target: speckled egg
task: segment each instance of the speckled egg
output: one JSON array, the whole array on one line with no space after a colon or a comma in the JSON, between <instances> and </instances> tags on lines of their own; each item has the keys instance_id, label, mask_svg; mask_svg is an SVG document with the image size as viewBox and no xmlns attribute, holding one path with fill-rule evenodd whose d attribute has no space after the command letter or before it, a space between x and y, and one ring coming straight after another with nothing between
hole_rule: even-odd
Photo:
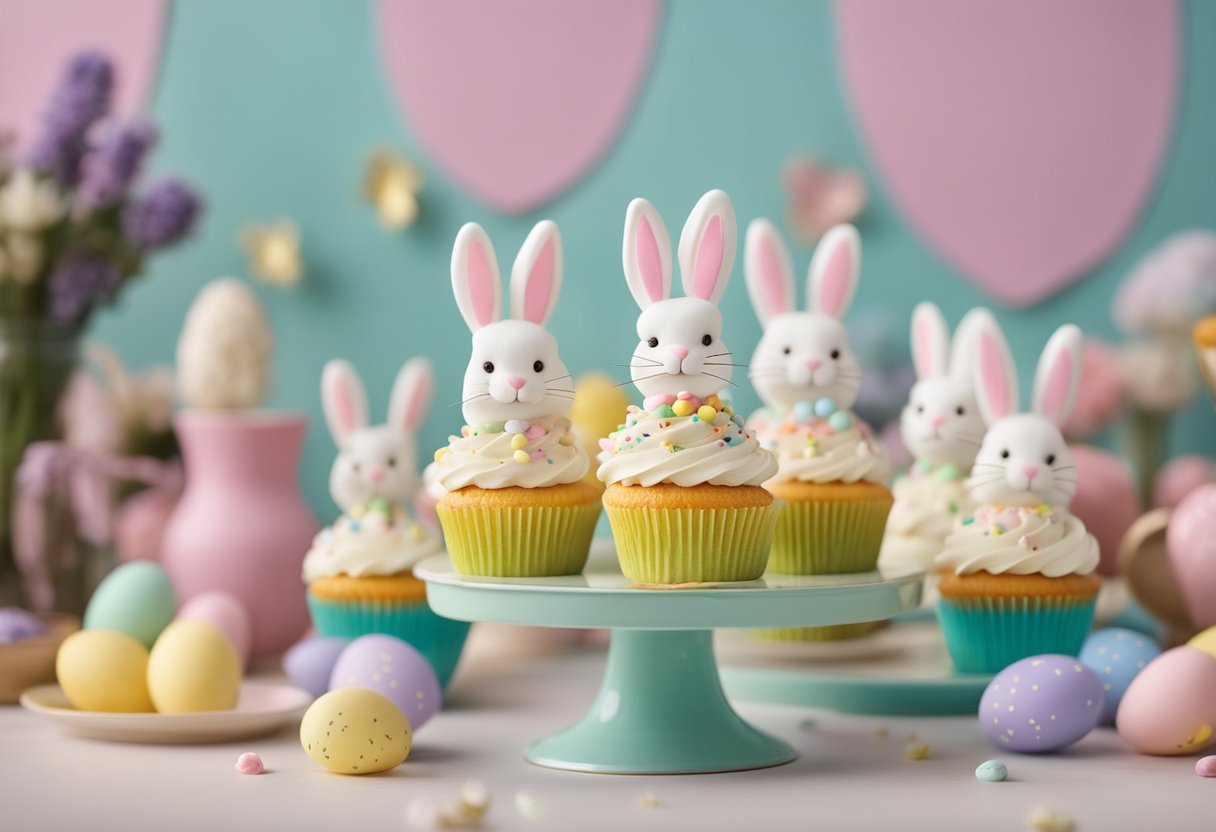
<instances>
[{"instance_id":1,"label":"speckled egg","mask_svg":"<svg viewBox=\"0 0 1216 832\"><path fill-rule=\"evenodd\" d=\"M1103 685L1105 700L1101 718L1101 724L1113 724L1118 707L1128 687L1136 676L1154 659L1161 653L1161 649L1153 639L1137 631L1121 628L1109 628L1094 632L1087 639L1079 655L1080 660L1097 674Z\"/></svg>"},{"instance_id":2,"label":"speckled egg","mask_svg":"<svg viewBox=\"0 0 1216 832\"><path fill-rule=\"evenodd\" d=\"M71 703L77 710L126 713L154 711L147 684L148 651L142 644L124 633L107 630L83 630L72 634L59 647L56 659L56 674L61 687Z\"/></svg>"},{"instance_id":3,"label":"speckled egg","mask_svg":"<svg viewBox=\"0 0 1216 832\"><path fill-rule=\"evenodd\" d=\"M336 773L361 775L389 770L404 762L411 748L412 738L409 723L396 706L382 695L366 688L351 687L332 691L316 700L304 715L300 728L301 744L308 755L321 766Z\"/></svg>"},{"instance_id":4,"label":"speckled egg","mask_svg":"<svg viewBox=\"0 0 1216 832\"><path fill-rule=\"evenodd\" d=\"M83 630L112 630L125 633L149 648L173 618L176 606L173 587L164 570L156 563L137 561L121 565L108 574L97 587L86 608L83 619Z\"/></svg>"},{"instance_id":5,"label":"speckled egg","mask_svg":"<svg viewBox=\"0 0 1216 832\"><path fill-rule=\"evenodd\" d=\"M1116 716L1118 733L1137 751L1143 754L1171 756L1193 754L1210 745L1216 736L1216 658L1187 644L1165 652L1149 664L1129 685Z\"/></svg>"},{"instance_id":6,"label":"speckled egg","mask_svg":"<svg viewBox=\"0 0 1216 832\"><path fill-rule=\"evenodd\" d=\"M1000 747L1024 753L1049 752L1059 750L1080 740L1097 726L1102 712L1104 692L1098 676L1076 658L1064 655L1048 654L1025 658L1012 664L996 675L986 688L979 707L981 725L992 741Z\"/></svg>"},{"instance_id":7,"label":"speckled egg","mask_svg":"<svg viewBox=\"0 0 1216 832\"><path fill-rule=\"evenodd\" d=\"M295 685L309 692L315 697L320 697L328 691L331 674L340 654L350 643L349 639L338 637L307 638L289 649L283 657L282 665L285 672Z\"/></svg>"},{"instance_id":8,"label":"speckled egg","mask_svg":"<svg viewBox=\"0 0 1216 832\"><path fill-rule=\"evenodd\" d=\"M178 620L168 626L152 648L148 661L148 690L159 713L173 714L229 710L236 706L241 678L241 663L236 650L226 636L210 623L197 619Z\"/></svg>"},{"instance_id":9,"label":"speckled egg","mask_svg":"<svg viewBox=\"0 0 1216 832\"><path fill-rule=\"evenodd\" d=\"M229 639L236 651L243 667L247 665L252 645L253 628L249 612L241 601L231 594L219 590L200 594L192 598L184 604L178 613L177 620L195 619L205 621L211 624Z\"/></svg>"},{"instance_id":10,"label":"speckled egg","mask_svg":"<svg viewBox=\"0 0 1216 832\"><path fill-rule=\"evenodd\" d=\"M355 686L377 691L395 704L406 717L415 732L438 711L441 704L441 689L436 674L425 657L409 644L393 636L374 634L357 638L342 652L334 666L330 679L330 690Z\"/></svg>"}]
</instances>

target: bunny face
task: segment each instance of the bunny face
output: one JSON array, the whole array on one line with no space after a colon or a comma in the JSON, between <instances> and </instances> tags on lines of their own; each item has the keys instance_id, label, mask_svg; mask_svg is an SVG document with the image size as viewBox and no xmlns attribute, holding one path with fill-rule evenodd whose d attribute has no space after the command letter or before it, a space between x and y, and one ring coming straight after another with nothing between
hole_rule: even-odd
<instances>
[{"instance_id":1,"label":"bunny face","mask_svg":"<svg viewBox=\"0 0 1216 832\"><path fill-rule=\"evenodd\" d=\"M339 360L328 362L322 376L322 398L327 422L339 451L330 475L330 490L334 500L344 511L378 498L405 505L415 494L420 484L417 468L416 434L429 408L433 387L433 372L427 359L416 358L406 363L398 373L390 400L387 424L368 427L366 394L358 374L349 363Z\"/></svg>"},{"instance_id":2,"label":"bunny face","mask_svg":"<svg viewBox=\"0 0 1216 832\"><path fill-rule=\"evenodd\" d=\"M850 306L859 280L860 242L856 230L847 224L835 227L825 235L813 256L808 275L808 312L796 312L793 273L788 251L774 225L760 218L749 225L745 254L745 272L749 296L765 330L749 366L749 375L764 403L779 412L788 412L799 402L831 398L839 409L852 408L861 387L861 368L851 349L847 330L842 321Z\"/></svg>"},{"instance_id":3,"label":"bunny face","mask_svg":"<svg viewBox=\"0 0 1216 832\"><path fill-rule=\"evenodd\" d=\"M471 425L516 419L525 420L569 415L573 392L570 375L559 356L557 340L544 327L555 306L562 280L563 256L559 227L547 220L535 225L521 248L513 266L510 284L510 319L501 320L501 288L497 263L489 238L479 225L469 222L457 235L452 258L452 281L457 304L473 335L470 361L464 376L462 410L465 421Z\"/></svg>"},{"instance_id":4,"label":"bunny face","mask_svg":"<svg viewBox=\"0 0 1216 832\"><path fill-rule=\"evenodd\" d=\"M724 192L715 190L705 194L692 210L680 237L679 256L684 297L671 298L671 246L667 231L655 209L645 199L634 199L626 213L623 253L623 265L628 286L641 311L636 327L640 341L630 363L632 381L644 396L674 395L685 391L704 399L731 383L733 358L722 337L723 319L717 306L729 279L734 260L736 241L736 223L732 204Z\"/></svg>"},{"instance_id":5,"label":"bunny face","mask_svg":"<svg viewBox=\"0 0 1216 832\"><path fill-rule=\"evenodd\" d=\"M1017 413L1017 371L1007 344L993 317L986 313L979 317L974 344L976 355L976 393L980 410L988 427L968 484L976 502L1033 505L1040 503L1066 508L1076 492L1076 469L1060 428L1070 413L1079 381L1082 340L1081 330L1070 324L1057 329L1043 350L1036 372L1032 413Z\"/></svg>"},{"instance_id":6,"label":"bunny face","mask_svg":"<svg viewBox=\"0 0 1216 832\"><path fill-rule=\"evenodd\" d=\"M966 471L975 460L985 429L975 394L970 358L972 337L979 312L974 311L964 318L951 345L947 327L939 309L931 303L922 303L914 311L912 321L912 351L918 380L911 390L908 404L902 409L900 426L902 439L917 460L936 466L949 464Z\"/></svg>"}]
</instances>

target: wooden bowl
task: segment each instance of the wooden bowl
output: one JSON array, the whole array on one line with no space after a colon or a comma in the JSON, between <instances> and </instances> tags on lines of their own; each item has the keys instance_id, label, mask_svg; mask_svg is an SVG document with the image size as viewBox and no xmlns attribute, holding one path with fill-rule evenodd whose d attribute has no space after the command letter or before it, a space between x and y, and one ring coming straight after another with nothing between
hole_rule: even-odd
<instances>
[{"instance_id":1,"label":"wooden bowl","mask_svg":"<svg viewBox=\"0 0 1216 832\"><path fill-rule=\"evenodd\" d=\"M46 631L39 635L13 642L0 644L0 704L16 703L24 690L33 686L54 681L56 656L60 645L69 635L80 628L80 620L74 616L57 613L43 613L38 615L46 626Z\"/></svg>"}]
</instances>

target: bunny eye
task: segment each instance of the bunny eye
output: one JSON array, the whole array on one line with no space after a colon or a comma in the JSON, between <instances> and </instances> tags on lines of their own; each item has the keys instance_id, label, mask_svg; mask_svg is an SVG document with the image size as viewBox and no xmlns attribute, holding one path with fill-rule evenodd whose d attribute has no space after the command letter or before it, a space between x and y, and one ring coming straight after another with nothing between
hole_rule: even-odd
<instances>
[{"instance_id":1,"label":"bunny eye","mask_svg":"<svg viewBox=\"0 0 1216 832\"><path fill-rule=\"evenodd\" d=\"M360 469L360 463L356 462L352 462L352 471L355 473L359 473Z\"/></svg>"},{"instance_id":2,"label":"bunny eye","mask_svg":"<svg viewBox=\"0 0 1216 832\"><path fill-rule=\"evenodd\" d=\"M783 348L783 354L787 355L791 354L791 348L787 346Z\"/></svg>"},{"instance_id":3,"label":"bunny eye","mask_svg":"<svg viewBox=\"0 0 1216 832\"><path fill-rule=\"evenodd\" d=\"M1000 453L1000 457L1003 459L1007 459L1010 457L1010 453L1007 449L1003 449Z\"/></svg>"},{"instance_id":4,"label":"bunny eye","mask_svg":"<svg viewBox=\"0 0 1216 832\"><path fill-rule=\"evenodd\" d=\"M533 363L533 370L537 373L543 372L544 367L543 361L538 360Z\"/></svg>"},{"instance_id":5,"label":"bunny eye","mask_svg":"<svg viewBox=\"0 0 1216 832\"><path fill-rule=\"evenodd\" d=\"M841 353L839 349L835 349L831 351L830 356L833 360L839 360Z\"/></svg>"},{"instance_id":6,"label":"bunny eye","mask_svg":"<svg viewBox=\"0 0 1216 832\"><path fill-rule=\"evenodd\" d=\"M703 336L701 343L705 346L709 346L712 344L713 340L712 336L708 334Z\"/></svg>"},{"instance_id":7,"label":"bunny eye","mask_svg":"<svg viewBox=\"0 0 1216 832\"><path fill-rule=\"evenodd\" d=\"M391 456L387 458L386 463L387 467L391 468L395 468L397 461L395 456Z\"/></svg>"},{"instance_id":8,"label":"bunny eye","mask_svg":"<svg viewBox=\"0 0 1216 832\"><path fill-rule=\"evenodd\" d=\"M1056 460L1055 454L1048 454L1045 459L1045 462L1048 466L1052 466Z\"/></svg>"},{"instance_id":9,"label":"bunny eye","mask_svg":"<svg viewBox=\"0 0 1216 832\"><path fill-rule=\"evenodd\" d=\"M964 406L960 405L955 408L956 414L961 417L965 415L965 410Z\"/></svg>"},{"instance_id":10,"label":"bunny eye","mask_svg":"<svg viewBox=\"0 0 1216 832\"><path fill-rule=\"evenodd\" d=\"M649 347L653 348L657 347L659 342L657 337L652 336L648 339L647 343Z\"/></svg>"},{"instance_id":11,"label":"bunny eye","mask_svg":"<svg viewBox=\"0 0 1216 832\"><path fill-rule=\"evenodd\" d=\"M916 410L917 414L923 414L925 411L925 407L922 403L921 405L917 405Z\"/></svg>"},{"instance_id":12,"label":"bunny eye","mask_svg":"<svg viewBox=\"0 0 1216 832\"><path fill-rule=\"evenodd\" d=\"M495 368L492 362L486 361L482 366L483 370L487 373L493 373Z\"/></svg>"}]
</instances>

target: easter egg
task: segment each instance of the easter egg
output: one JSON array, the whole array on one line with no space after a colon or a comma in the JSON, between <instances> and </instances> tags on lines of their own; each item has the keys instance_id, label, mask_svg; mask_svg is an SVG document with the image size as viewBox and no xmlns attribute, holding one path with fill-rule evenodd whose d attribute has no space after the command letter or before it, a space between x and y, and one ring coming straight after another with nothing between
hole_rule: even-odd
<instances>
[{"instance_id":1,"label":"easter egg","mask_svg":"<svg viewBox=\"0 0 1216 832\"><path fill-rule=\"evenodd\" d=\"M412 738L409 722L393 703L377 692L363 688L345 688L329 692L315 701L305 713L300 725L300 740L305 751L316 762L328 770L343 774L369 774L392 769L405 760L411 748Z\"/></svg>"},{"instance_id":2,"label":"easter egg","mask_svg":"<svg viewBox=\"0 0 1216 832\"><path fill-rule=\"evenodd\" d=\"M406 717L415 732L440 709L441 701L441 688L437 677L429 662L411 645L393 636L374 634L360 637L351 642L338 658L330 678L330 690L348 687L362 687L377 691L395 704Z\"/></svg>"},{"instance_id":3,"label":"easter egg","mask_svg":"<svg viewBox=\"0 0 1216 832\"><path fill-rule=\"evenodd\" d=\"M164 570L157 564L144 561L136 561L121 565L108 574L97 587L86 608L83 620L83 630L113 630L126 634L150 648L172 619L176 607L173 588Z\"/></svg>"},{"instance_id":4,"label":"easter egg","mask_svg":"<svg viewBox=\"0 0 1216 832\"><path fill-rule=\"evenodd\" d=\"M76 709L84 711L123 712L150 712L154 710L147 683L148 651L143 645L125 633L107 630L81 630L67 637L59 648L56 659L56 675L65 694Z\"/></svg>"},{"instance_id":5,"label":"easter egg","mask_svg":"<svg viewBox=\"0 0 1216 832\"><path fill-rule=\"evenodd\" d=\"M1148 636L1133 630L1121 628L1109 628L1094 632L1087 639L1079 655L1080 660L1097 674L1103 685L1105 699L1101 719L1101 724L1112 724L1119 705L1131 681L1154 659L1161 653L1160 647Z\"/></svg>"},{"instance_id":6,"label":"easter egg","mask_svg":"<svg viewBox=\"0 0 1216 832\"><path fill-rule=\"evenodd\" d=\"M1216 539L1211 532L1211 518L1216 515L1216 483L1209 483L1196 489L1186 496L1172 512L1167 533L1167 546L1169 562L1179 590L1194 625L1198 628L1216 626Z\"/></svg>"},{"instance_id":7,"label":"easter egg","mask_svg":"<svg viewBox=\"0 0 1216 832\"><path fill-rule=\"evenodd\" d=\"M1116 715L1116 726L1123 739L1139 753L1165 756L1193 754L1210 745L1216 736L1216 658L1187 644L1165 652L1150 663L1129 685Z\"/></svg>"},{"instance_id":8,"label":"easter egg","mask_svg":"<svg viewBox=\"0 0 1216 832\"><path fill-rule=\"evenodd\" d=\"M991 740L1000 747L1024 753L1049 752L1064 748L1080 740L1096 727L1101 715L1104 698L1102 684L1095 672L1072 656L1046 654L1020 660L1010 665L995 676L984 691L979 708L981 725Z\"/></svg>"},{"instance_id":9,"label":"easter egg","mask_svg":"<svg viewBox=\"0 0 1216 832\"><path fill-rule=\"evenodd\" d=\"M283 669L293 683L317 697L324 695L329 689L329 681L335 664L339 656L349 643L349 639L337 637L306 638L288 650L282 661Z\"/></svg>"},{"instance_id":10,"label":"easter egg","mask_svg":"<svg viewBox=\"0 0 1216 832\"><path fill-rule=\"evenodd\" d=\"M242 667L248 662L252 645L252 621L244 604L231 594L220 591L212 591L197 595L184 604L178 613L177 620L202 620L211 624L228 638L240 658Z\"/></svg>"},{"instance_id":11,"label":"easter egg","mask_svg":"<svg viewBox=\"0 0 1216 832\"><path fill-rule=\"evenodd\" d=\"M166 628L151 650L147 666L148 689L157 712L169 714L230 710L236 706L241 678L241 663L235 648L226 636L212 624L198 619L177 620Z\"/></svg>"}]
</instances>

